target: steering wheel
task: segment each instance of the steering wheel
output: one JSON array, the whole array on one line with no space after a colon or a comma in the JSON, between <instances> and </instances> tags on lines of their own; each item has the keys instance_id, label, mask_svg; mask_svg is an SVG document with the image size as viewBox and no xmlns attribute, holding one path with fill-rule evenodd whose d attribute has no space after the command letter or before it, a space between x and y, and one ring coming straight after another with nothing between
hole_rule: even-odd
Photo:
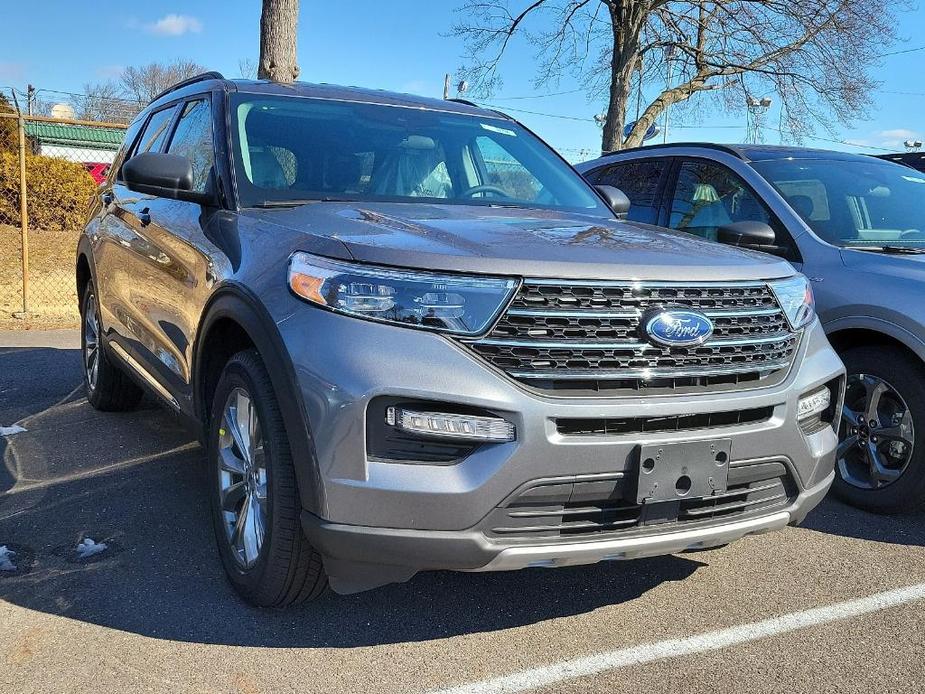
<instances>
[{"instance_id":1,"label":"steering wheel","mask_svg":"<svg viewBox=\"0 0 925 694\"><path fill-rule=\"evenodd\" d=\"M901 240L925 240L925 233L918 229L909 229L904 231L900 235Z\"/></svg>"},{"instance_id":2,"label":"steering wheel","mask_svg":"<svg viewBox=\"0 0 925 694\"><path fill-rule=\"evenodd\" d=\"M489 185L476 185L460 193L461 197L472 197L478 194L493 194L503 198L510 198L509 194L504 190L498 187Z\"/></svg>"}]
</instances>

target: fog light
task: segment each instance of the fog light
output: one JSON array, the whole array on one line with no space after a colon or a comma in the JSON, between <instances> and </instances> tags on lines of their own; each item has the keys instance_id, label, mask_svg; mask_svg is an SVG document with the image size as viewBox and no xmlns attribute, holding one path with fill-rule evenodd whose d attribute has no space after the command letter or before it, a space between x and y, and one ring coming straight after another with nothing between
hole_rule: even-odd
<instances>
[{"instance_id":1,"label":"fog light","mask_svg":"<svg viewBox=\"0 0 925 694\"><path fill-rule=\"evenodd\" d=\"M823 388L801 398L798 403L797 414L798 420L803 420L814 416L819 415L827 410L831 403L831 393L828 387Z\"/></svg>"},{"instance_id":2,"label":"fog light","mask_svg":"<svg viewBox=\"0 0 925 694\"><path fill-rule=\"evenodd\" d=\"M501 418L447 413L414 411L390 406L386 411L386 422L406 432L429 437L451 438L478 441L509 442L515 440L515 429L513 424Z\"/></svg>"}]
</instances>

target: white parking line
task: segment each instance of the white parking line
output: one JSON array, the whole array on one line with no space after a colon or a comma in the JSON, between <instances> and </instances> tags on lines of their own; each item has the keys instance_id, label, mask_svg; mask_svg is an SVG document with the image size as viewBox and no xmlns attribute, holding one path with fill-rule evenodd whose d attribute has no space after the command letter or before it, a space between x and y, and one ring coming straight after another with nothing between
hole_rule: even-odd
<instances>
[{"instance_id":1,"label":"white parking line","mask_svg":"<svg viewBox=\"0 0 925 694\"><path fill-rule=\"evenodd\" d=\"M717 650L810 627L852 618L908 603L925 599L925 583L880 593L858 599L684 638L652 643L570 660L522 671L514 674L435 691L434 694L489 694L519 692L548 686L571 679L597 674L602 672L665 659Z\"/></svg>"}]
</instances>

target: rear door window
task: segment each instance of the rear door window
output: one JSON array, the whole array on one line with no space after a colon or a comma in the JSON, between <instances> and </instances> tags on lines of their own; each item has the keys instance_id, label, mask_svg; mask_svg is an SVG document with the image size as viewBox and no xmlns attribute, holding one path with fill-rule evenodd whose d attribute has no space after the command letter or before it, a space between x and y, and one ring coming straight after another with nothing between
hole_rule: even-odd
<instances>
[{"instance_id":1,"label":"rear door window","mask_svg":"<svg viewBox=\"0 0 925 694\"><path fill-rule=\"evenodd\" d=\"M670 161L667 157L658 159L638 160L623 162L600 169L588 176L594 185L609 185L620 189L630 199L631 205L627 219L656 225L658 218L658 209L663 187Z\"/></svg>"}]
</instances>

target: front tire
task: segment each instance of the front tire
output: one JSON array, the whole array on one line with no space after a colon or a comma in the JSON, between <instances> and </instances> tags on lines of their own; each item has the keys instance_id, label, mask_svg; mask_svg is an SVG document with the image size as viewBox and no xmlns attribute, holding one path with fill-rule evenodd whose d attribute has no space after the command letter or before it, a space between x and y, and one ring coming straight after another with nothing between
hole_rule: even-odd
<instances>
[{"instance_id":1,"label":"front tire","mask_svg":"<svg viewBox=\"0 0 925 694\"><path fill-rule=\"evenodd\" d=\"M269 375L258 353L252 349L234 355L223 370L214 397L208 434L213 524L222 562L232 585L247 602L262 607L285 607L317 598L326 590L327 582L320 555L305 538L300 523L301 506L289 442Z\"/></svg>"},{"instance_id":2,"label":"front tire","mask_svg":"<svg viewBox=\"0 0 925 694\"><path fill-rule=\"evenodd\" d=\"M88 281L81 303L81 349L83 368L83 378L87 399L94 408L101 411L125 411L133 409L143 397L143 391L122 370L111 361L107 353L101 330L99 304L93 283Z\"/></svg>"},{"instance_id":3,"label":"front tire","mask_svg":"<svg viewBox=\"0 0 925 694\"><path fill-rule=\"evenodd\" d=\"M925 505L925 367L907 353L894 347L859 347L845 351L841 356L847 368L848 380L836 465L837 475L832 489L837 496L851 505L877 513L896 513L914 510Z\"/></svg>"}]
</instances>

